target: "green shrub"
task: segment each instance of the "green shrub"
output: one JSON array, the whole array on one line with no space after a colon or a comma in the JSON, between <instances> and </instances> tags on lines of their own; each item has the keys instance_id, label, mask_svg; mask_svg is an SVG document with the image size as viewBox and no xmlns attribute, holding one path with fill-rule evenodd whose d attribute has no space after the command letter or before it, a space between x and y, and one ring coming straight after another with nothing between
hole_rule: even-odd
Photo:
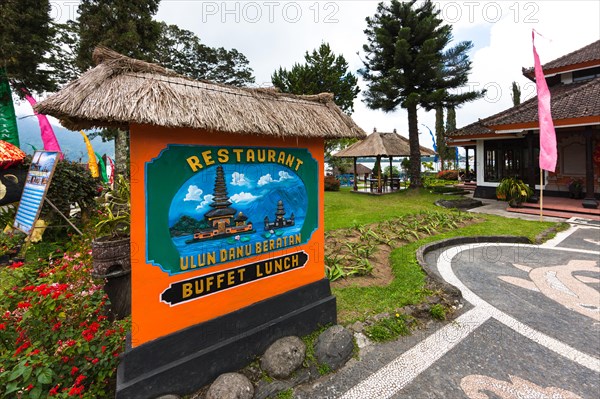
<instances>
[{"instance_id":1,"label":"green shrub","mask_svg":"<svg viewBox=\"0 0 600 399\"><path fill-rule=\"evenodd\" d=\"M325 191L339 191L340 187L340 182L333 176L325 176L324 183L324 187Z\"/></svg>"},{"instance_id":2,"label":"green shrub","mask_svg":"<svg viewBox=\"0 0 600 399\"><path fill-rule=\"evenodd\" d=\"M69 215L71 207L76 206L80 208L83 215L88 214L91 209L95 206L95 197L98 195L101 188L101 182L91 176L90 171L85 169L79 163L63 160L57 163L55 172L48 190L47 196L57 208L66 215ZM45 205L43 209L44 213L49 214L54 212L53 209ZM58 218L58 215L53 215L54 218Z\"/></svg>"},{"instance_id":3,"label":"green shrub","mask_svg":"<svg viewBox=\"0 0 600 399\"><path fill-rule=\"evenodd\" d=\"M383 342L392 340L400 336L410 335L410 330L407 317L404 315L396 313L395 317L386 318L378 321L365 329L365 334L372 340L378 342Z\"/></svg>"},{"instance_id":4,"label":"green shrub","mask_svg":"<svg viewBox=\"0 0 600 399\"><path fill-rule=\"evenodd\" d=\"M111 391L119 355L123 350L127 321L110 321L103 313L108 299L101 288L101 282L91 279L91 255L87 247L78 252L65 253L53 261L21 262L0 269L0 292L6 293L0 297L0 397L7 398L35 399L49 397L66 398L76 396L83 398L99 398L115 396Z\"/></svg>"},{"instance_id":5,"label":"green shrub","mask_svg":"<svg viewBox=\"0 0 600 399\"><path fill-rule=\"evenodd\" d=\"M526 184L521 180L514 178L504 178L500 183L496 190L496 195L499 200L505 200L511 202L515 204L519 204L523 202L528 200L533 194L533 190Z\"/></svg>"},{"instance_id":6,"label":"green shrub","mask_svg":"<svg viewBox=\"0 0 600 399\"><path fill-rule=\"evenodd\" d=\"M432 317L433 318L441 321L446 319L446 316L447 310L443 305L439 304L435 304L430 307L429 312Z\"/></svg>"}]
</instances>

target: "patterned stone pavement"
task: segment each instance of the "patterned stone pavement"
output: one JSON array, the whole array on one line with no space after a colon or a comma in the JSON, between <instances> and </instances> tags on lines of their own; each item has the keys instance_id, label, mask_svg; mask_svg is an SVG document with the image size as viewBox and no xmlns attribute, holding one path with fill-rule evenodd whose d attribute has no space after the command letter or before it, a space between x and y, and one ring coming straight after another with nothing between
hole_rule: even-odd
<instances>
[{"instance_id":1,"label":"patterned stone pavement","mask_svg":"<svg viewBox=\"0 0 600 399\"><path fill-rule=\"evenodd\" d=\"M542 246L518 244L471 244L445 249L427 258L440 276L461 290L467 305L461 315L452 322L388 344L370 346L361 351L361 361L354 360L337 373L295 391L296 398L341 398L345 399L384 398L546 399L600 398L600 228L573 227Z\"/></svg>"}]
</instances>

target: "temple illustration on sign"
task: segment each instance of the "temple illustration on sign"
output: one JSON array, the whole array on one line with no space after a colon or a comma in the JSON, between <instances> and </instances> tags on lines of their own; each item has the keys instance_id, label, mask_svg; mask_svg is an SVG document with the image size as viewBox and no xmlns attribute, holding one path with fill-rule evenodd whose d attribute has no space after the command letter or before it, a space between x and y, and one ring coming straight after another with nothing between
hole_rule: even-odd
<instances>
[{"instance_id":1,"label":"temple illustration on sign","mask_svg":"<svg viewBox=\"0 0 600 399\"><path fill-rule=\"evenodd\" d=\"M284 180L293 178L288 173L280 174L286 178L280 178L281 187L279 191L266 193L263 198L256 193L248 193L244 192L229 195L226 179L231 175L232 179L237 172L226 173L226 169L220 164L216 169L212 194L204 196L202 204L197 206L196 211L204 210L206 205L209 209L200 217L188 215L181 216L171 227L171 237L186 237L184 245L190 245L202 242L206 243L223 239L225 244L247 243L251 241L252 234L257 232L257 228L265 230L257 235L257 239L282 236L287 229L296 227L298 205L294 206L293 198L298 194L294 191L291 195L287 191ZM264 220L263 226L255 226L250 218L260 211L259 218ZM262 198L259 205L248 207L249 202ZM196 185L189 185L186 197L189 201L188 195L191 186L198 191L202 190ZM267 178L265 182L276 182ZM288 205L293 209L286 209ZM232 180L232 186L236 187Z\"/></svg>"},{"instance_id":2,"label":"temple illustration on sign","mask_svg":"<svg viewBox=\"0 0 600 399\"><path fill-rule=\"evenodd\" d=\"M205 222L208 227L194 232L193 239L187 241L187 243L191 243L204 240L255 232L252 222L241 212L238 213L235 209L231 208L232 204L229 199L222 166L217 166L213 201L210 205L213 209L204 214Z\"/></svg>"},{"instance_id":3,"label":"temple illustration on sign","mask_svg":"<svg viewBox=\"0 0 600 399\"><path fill-rule=\"evenodd\" d=\"M283 202L282 200L279 200L277 204L277 210L275 214L275 220L272 222L270 222L269 217L265 215L264 222L264 226L265 230L276 229L295 225L295 217L293 211L289 219L284 218L285 213Z\"/></svg>"}]
</instances>

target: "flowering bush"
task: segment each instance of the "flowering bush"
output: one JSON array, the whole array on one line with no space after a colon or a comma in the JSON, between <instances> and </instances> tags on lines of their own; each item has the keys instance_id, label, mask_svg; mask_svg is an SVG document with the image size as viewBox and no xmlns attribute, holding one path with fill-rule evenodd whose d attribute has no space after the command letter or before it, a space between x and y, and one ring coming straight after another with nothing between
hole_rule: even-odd
<instances>
[{"instance_id":1,"label":"flowering bush","mask_svg":"<svg viewBox=\"0 0 600 399\"><path fill-rule=\"evenodd\" d=\"M0 269L0 290L3 294L0 299L0 397L21 398L94 398L111 396L113 378L119 355L124 350L124 340L128 321L111 321L103 314L107 298L101 288L102 281L91 279L91 257L86 245L86 251L65 253L51 261L19 262Z\"/></svg>"},{"instance_id":2,"label":"flowering bush","mask_svg":"<svg viewBox=\"0 0 600 399\"><path fill-rule=\"evenodd\" d=\"M0 231L0 256L8 254L16 254L23 243L25 238L24 234L17 232L4 232Z\"/></svg>"},{"instance_id":3,"label":"flowering bush","mask_svg":"<svg viewBox=\"0 0 600 399\"><path fill-rule=\"evenodd\" d=\"M456 170L444 170L439 172L438 171L437 177L438 179L447 180L457 180L458 178L458 171Z\"/></svg>"},{"instance_id":4,"label":"flowering bush","mask_svg":"<svg viewBox=\"0 0 600 399\"><path fill-rule=\"evenodd\" d=\"M333 176L325 176L324 183L324 187L325 191L339 191L340 189L340 181Z\"/></svg>"}]
</instances>

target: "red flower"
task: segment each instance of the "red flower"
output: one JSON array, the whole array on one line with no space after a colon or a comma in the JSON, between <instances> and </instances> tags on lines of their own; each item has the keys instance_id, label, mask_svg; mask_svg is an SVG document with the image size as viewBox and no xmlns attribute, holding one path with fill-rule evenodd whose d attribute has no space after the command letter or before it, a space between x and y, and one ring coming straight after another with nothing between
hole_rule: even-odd
<instances>
[{"instance_id":1,"label":"red flower","mask_svg":"<svg viewBox=\"0 0 600 399\"><path fill-rule=\"evenodd\" d=\"M76 341L72 339L70 339L66 341L67 346L71 347L75 345L76 343Z\"/></svg>"},{"instance_id":2,"label":"red flower","mask_svg":"<svg viewBox=\"0 0 600 399\"><path fill-rule=\"evenodd\" d=\"M54 325L52 329L52 331L56 331L59 330L61 326L61 322L59 321L55 324Z\"/></svg>"},{"instance_id":3,"label":"red flower","mask_svg":"<svg viewBox=\"0 0 600 399\"><path fill-rule=\"evenodd\" d=\"M67 356L63 356L61 359L63 363L65 363L69 362L70 358Z\"/></svg>"},{"instance_id":4,"label":"red flower","mask_svg":"<svg viewBox=\"0 0 600 399\"><path fill-rule=\"evenodd\" d=\"M6 324L4 323L0 323L0 330L6 330Z\"/></svg>"},{"instance_id":5,"label":"red flower","mask_svg":"<svg viewBox=\"0 0 600 399\"><path fill-rule=\"evenodd\" d=\"M40 353L40 350L38 349L36 349L30 353L29 356L36 355Z\"/></svg>"},{"instance_id":6,"label":"red flower","mask_svg":"<svg viewBox=\"0 0 600 399\"><path fill-rule=\"evenodd\" d=\"M68 395L70 396L74 396L81 395L82 391L83 393L84 387L82 386L74 386L69 390Z\"/></svg>"},{"instance_id":7,"label":"red flower","mask_svg":"<svg viewBox=\"0 0 600 399\"><path fill-rule=\"evenodd\" d=\"M96 364L100 361L99 360L98 358L94 358L91 362L92 364Z\"/></svg>"},{"instance_id":8,"label":"red flower","mask_svg":"<svg viewBox=\"0 0 600 399\"><path fill-rule=\"evenodd\" d=\"M71 373L70 371L71 376L75 375L79 370L77 366L76 368L75 366L73 367L72 368Z\"/></svg>"},{"instance_id":9,"label":"red flower","mask_svg":"<svg viewBox=\"0 0 600 399\"><path fill-rule=\"evenodd\" d=\"M11 269L16 269L22 266L23 266L24 262L15 262L8 266Z\"/></svg>"},{"instance_id":10,"label":"red flower","mask_svg":"<svg viewBox=\"0 0 600 399\"><path fill-rule=\"evenodd\" d=\"M53 396L57 394L58 394L59 389L60 385L56 385L56 386L50 389L49 392L49 396Z\"/></svg>"},{"instance_id":11,"label":"red flower","mask_svg":"<svg viewBox=\"0 0 600 399\"><path fill-rule=\"evenodd\" d=\"M22 308L26 309L31 307L31 303L28 301L22 301L24 302L19 302L17 305L18 308Z\"/></svg>"},{"instance_id":12,"label":"red flower","mask_svg":"<svg viewBox=\"0 0 600 399\"><path fill-rule=\"evenodd\" d=\"M83 375L79 375L76 380L74 385L80 385L85 378L86 380L86 376L82 374Z\"/></svg>"},{"instance_id":13,"label":"red flower","mask_svg":"<svg viewBox=\"0 0 600 399\"><path fill-rule=\"evenodd\" d=\"M17 348L14 355L12 356L16 356L19 354L24 350L28 348L31 345L29 341L27 341L22 344L22 345Z\"/></svg>"},{"instance_id":14,"label":"red flower","mask_svg":"<svg viewBox=\"0 0 600 399\"><path fill-rule=\"evenodd\" d=\"M30 389L34 388L34 385L33 384L29 384L25 389L27 391L32 390Z\"/></svg>"},{"instance_id":15,"label":"red flower","mask_svg":"<svg viewBox=\"0 0 600 399\"><path fill-rule=\"evenodd\" d=\"M106 346L102 346L101 348L101 352L104 353L106 351L107 347Z\"/></svg>"}]
</instances>

